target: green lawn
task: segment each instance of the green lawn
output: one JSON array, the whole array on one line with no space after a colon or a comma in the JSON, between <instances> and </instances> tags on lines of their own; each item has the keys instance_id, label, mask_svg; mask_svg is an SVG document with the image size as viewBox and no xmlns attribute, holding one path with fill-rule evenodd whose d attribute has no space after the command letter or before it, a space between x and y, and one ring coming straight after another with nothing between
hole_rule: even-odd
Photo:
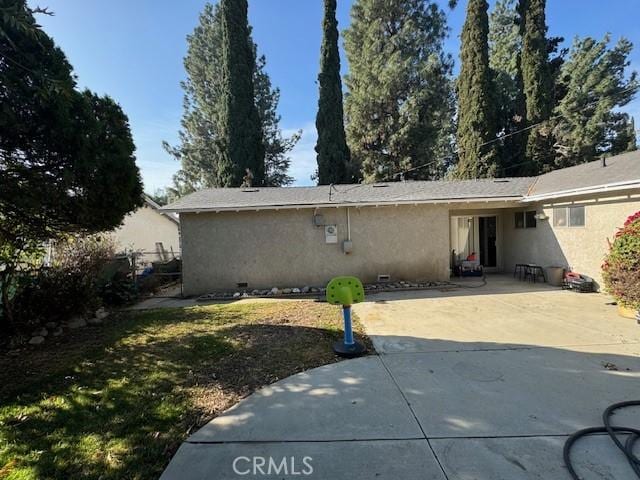
<instances>
[{"instance_id":1,"label":"green lawn","mask_svg":"<svg viewBox=\"0 0 640 480\"><path fill-rule=\"evenodd\" d=\"M88 327L65 336L57 343L23 351L18 357L0 356L0 480L78 479L157 479L179 445L195 429L257 388L297 372L337 360L329 346L342 334L339 308L310 301L292 302L239 303L123 313L110 317L102 327Z\"/></svg>"}]
</instances>

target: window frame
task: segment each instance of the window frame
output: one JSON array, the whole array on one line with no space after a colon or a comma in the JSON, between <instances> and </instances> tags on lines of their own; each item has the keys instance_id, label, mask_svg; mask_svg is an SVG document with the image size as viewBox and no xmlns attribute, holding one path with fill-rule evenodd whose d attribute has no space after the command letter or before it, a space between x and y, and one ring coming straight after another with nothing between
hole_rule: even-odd
<instances>
[{"instance_id":1,"label":"window frame","mask_svg":"<svg viewBox=\"0 0 640 480\"><path fill-rule=\"evenodd\" d=\"M585 228L587 218L586 209L586 205L568 205L570 206L553 207L553 224L554 228ZM583 222L581 225L576 225L572 224L571 219L571 209L582 209L583 215L582 214ZM566 225L556 225L556 215L559 210L563 210L566 220Z\"/></svg>"},{"instance_id":2,"label":"window frame","mask_svg":"<svg viewBox=\"0 0 640 480\"><path fill-rule=\"evenodd\" d=\"M523 230L528 229L537 228L537 220L535 217L538 213L537 210L523 210L514 212L514 228L519 230ZM533 213L534 218L533 225L529 225L527 221L527 214L530 214ZM518 217L520 214L522 217L522 226L518 226Z\"/></svg>"}]
</instances>

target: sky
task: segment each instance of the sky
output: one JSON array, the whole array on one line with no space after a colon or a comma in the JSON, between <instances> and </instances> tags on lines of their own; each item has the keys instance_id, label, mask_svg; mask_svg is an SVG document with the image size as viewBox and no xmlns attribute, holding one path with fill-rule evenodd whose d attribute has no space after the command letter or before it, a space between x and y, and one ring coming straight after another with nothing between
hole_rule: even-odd
<instances>
[{"instance_id":1,"label":"sky","mask_svg":"<svg viewBox=\"0 0 640 480\"><path fill-rule=\"evenodd\" d=\"M184 78L183 58L186 52L186 36L194 30L205 0L30 0L31 5L47 6L55 16L38 16L39 23L64 51L74 68L79 87L110 96L120 104L129 118L136 147L137 162L141 171L146 191L151 193L170 184L172 176L179 168L179 163L163 150L162 142L177 143L182 107L183 94L180 83ZM259 51L267 56L267 69L273 84L281 89L279 111L284 134L303 129L303 136L293 152L290 173L295 179L295 185L312 185L311 176L315 170L315 118L318 94L316 81L318 70L321 38L322 0L249 0L249 19ZM550 36L563 36L568 45L575 36L591 36L599 39L610 32L613 42L623 35L637 45L631 56L631 69L640 71L640 0L547 0L547 20ZM456 59L456 72L459 65L459 38L465 14L466 0L461 0L454 11L447 10L446 0L440 0L448 15L450 34L445 47ZM340 30L349 25L349 12L353 0L338 0L338 21ZM636 125L640 124L640 97L623 109L635 117ZM342 51L343 73L348 68Z\"/></svg>"}]
</instances>

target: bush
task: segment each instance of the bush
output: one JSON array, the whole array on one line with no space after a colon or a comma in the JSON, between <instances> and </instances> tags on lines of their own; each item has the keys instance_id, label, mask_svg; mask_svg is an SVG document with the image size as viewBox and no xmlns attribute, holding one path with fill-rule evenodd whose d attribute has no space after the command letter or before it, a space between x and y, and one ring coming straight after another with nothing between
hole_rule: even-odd
<instances>
[{"instance_id":1,"label":"bush","mask_svg":"<svg viewBox=\"0 0 640 480\"><path fill-rule=\"evenodd\" d=\"M623 226L616 234L614 241L610 246L610 250L603 265L603 277L608 292L622 305L629 308L640 309L640 211L626 219Z\"/></svg>"},{"instance_id":2,"label":"bush","mask_svg":"<svg viewBox=\"0 0 640 480\"><path fill-rule=\"evenodd\" d=\"M97 235L86 237L70 237L56 243L53 249L54 253L50 266L42 268L34 274L21 277L19 290L15 299L15 316L18 324L25 327L51 320L58 321L67 319L75 315L90 314L104 304L123 303L123 298L130 300L130 296L120 291L129 291L127 286L122 288L121 284L131 283L127 276L128 268L128 259L114 260L115 249L114 244L109 238Z\"/></svg>"}]
</instances>

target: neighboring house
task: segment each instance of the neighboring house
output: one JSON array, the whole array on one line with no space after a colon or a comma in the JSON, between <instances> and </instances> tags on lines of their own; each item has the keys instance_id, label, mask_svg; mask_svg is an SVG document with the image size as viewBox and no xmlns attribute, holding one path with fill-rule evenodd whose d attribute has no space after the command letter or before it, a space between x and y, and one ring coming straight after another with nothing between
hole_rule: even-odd
<instances>
[{"instance_id":1,"label":"neighboring house","mask_svg":"<svg viewBox=\"0 0 640 480\"><path fill-rule=\"evenodd\" d=\"M307 187L208 189L186 196L162 210L180 214L183 267L183 288L186 295L199 294L216 289L322 285L334 276L344 274L356 275L366 282L376 281L381 276L410 281L448 279L454 254L460 259L475 251L487 271L512 272L516 263L534 263L543 266L563 266L600 280L600 265L611 240L628 215L640 210L640 151L614 157L556 171L537 177L450 181L413 181L393 183Z\"/></svg>"},{"instance_id":2,"label":"neighboring house","mask_svg":"<svg viewBox=\"0 0 640 480\"><path fill-rule=\"evenodd\" d=\"M167 260L180 255L179 220L176 214L162 211L160 206L145 194L143 206L126 216L122 225L113 232L112 236L116 242L118 250L122 250L142 252L143 257L147 262L162 260Z\"/></svg>"}]
</instances>

